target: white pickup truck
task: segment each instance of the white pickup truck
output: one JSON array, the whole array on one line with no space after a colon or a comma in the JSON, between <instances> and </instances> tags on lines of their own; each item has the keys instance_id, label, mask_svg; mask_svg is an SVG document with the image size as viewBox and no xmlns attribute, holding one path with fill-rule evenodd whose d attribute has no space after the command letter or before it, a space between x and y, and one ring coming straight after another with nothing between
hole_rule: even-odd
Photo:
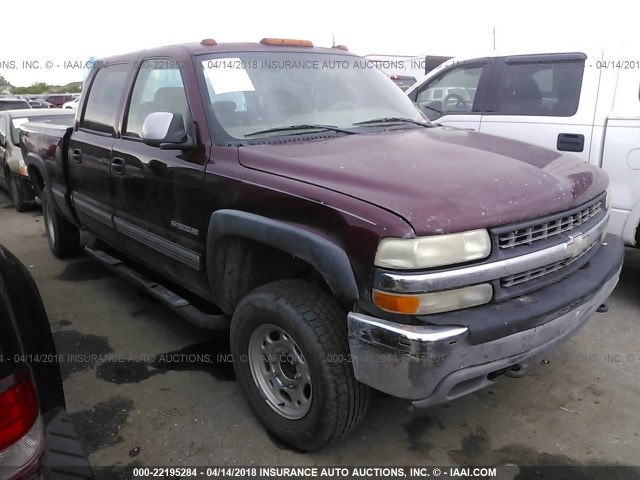
<instances>
[{"instance_id":1,"label":"white pickup truck","mask_svg":"<svg viewBox=\"0 0 640 480\"><path fill-rule=\"evenodd\" d=\"M638 228L640 220L640 52L619 49L615 51L581 51L569 50L552 53L535 52L507 54L492 52L486 56L458 57L445 62L407 90L407 94L431 120L438 124L465 128L522 141L560 152L571 152L586 162L603 168L610 177L612 192L612 205L609 231L622 237L626 245L635 246L640 240ZM442 90L449 93L440 99Z\"/></svg>"}]
</instances>

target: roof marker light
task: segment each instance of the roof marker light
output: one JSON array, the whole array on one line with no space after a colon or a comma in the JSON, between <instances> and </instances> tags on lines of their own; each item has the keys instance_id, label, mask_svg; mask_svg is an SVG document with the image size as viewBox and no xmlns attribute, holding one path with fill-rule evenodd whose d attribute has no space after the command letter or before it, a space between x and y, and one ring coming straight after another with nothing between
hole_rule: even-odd
<instances>
[{"instance_id":1,"label":"roof marker light","mask_svg":"<svg viewBox=\"0 0 640 480\"><path fill-rule=\"evenodd\" d=\"M262 44L269 45L288 46L309 47L313 47L312 41L307 40L291 39L277 38L264 38L259 42Z\"/></svg>"}]
</instances>

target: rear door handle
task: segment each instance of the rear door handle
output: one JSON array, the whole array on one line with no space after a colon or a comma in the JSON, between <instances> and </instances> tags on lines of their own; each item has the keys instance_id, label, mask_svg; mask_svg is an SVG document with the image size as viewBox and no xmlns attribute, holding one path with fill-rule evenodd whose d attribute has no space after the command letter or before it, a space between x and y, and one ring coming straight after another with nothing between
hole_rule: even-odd
<instances>
[{"instance_id":1,"label":"rear door handle","mask_svg":"<svg viewBox=\"0 0 640 480\"><path fill-rule=\"evenodd\" d=\"M76 149L72 150L72 156L71 154L72 160L76 163L81 163L82 159L82 153L80 149Z\"/></svg>"},{"instance_id":2,"label":"rear door handle","mask_svg":"<svg viewBox=\"0 0 640 480\"><path fill-rule=\"evenodd\" d=\"M557 148L559 151L580 152L584 151L584 144L585 138L583 134L579 134L559 133L557 140Z\"/></svg>"},{"instance_id":3,"label":"rear door handle","mask_svg":"<svg viewBox=\"0 0 640 480\"><path fill-rule=\"evenodd\" d=\"M113 157L111 160L111 170L113 174L118 175L124 175L125 171L125 161L123 158L117 157Z\"/></svg>"}]
</instances>

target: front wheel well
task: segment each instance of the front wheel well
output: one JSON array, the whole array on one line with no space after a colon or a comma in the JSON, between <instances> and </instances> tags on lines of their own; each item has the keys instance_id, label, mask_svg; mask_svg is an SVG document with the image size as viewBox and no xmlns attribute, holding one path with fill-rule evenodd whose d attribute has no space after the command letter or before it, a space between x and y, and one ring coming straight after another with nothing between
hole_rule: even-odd
<instances>
[{"instance_id":1,"label":"front wheel well","mask_svg":"<svg viewBox=\"0 0 640 480\"><path fill-rule=\"evenodd\" d=\"M212 293L216 303L226 314L231 314L242 298L254 289L277 280L290 279L302 279L314 285L331 294L331 289L320 272L307 262L288 253L257 241L236 236L226 236L217 241L212 257L207 261L207 269L212 272L210 276Z\"/></svg>"},{"instance_id":2,"label":"front wheel well","mask_svg":"<svg viewBox=\"0 0 640 480\"><path fill-rule=\"evenodd\" d=\"M42 198L42 193L45 187L45 182L38 168L33 165L28 165L28 175L35 192L38 197Z\"/></svg>"}]
</instances>

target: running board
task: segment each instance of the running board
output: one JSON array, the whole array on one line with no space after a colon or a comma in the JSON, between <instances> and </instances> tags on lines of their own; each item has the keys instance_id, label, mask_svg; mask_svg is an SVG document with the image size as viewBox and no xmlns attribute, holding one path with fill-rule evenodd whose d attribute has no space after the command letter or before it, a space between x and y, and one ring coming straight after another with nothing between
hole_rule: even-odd
<instances>
[{"instance_id":1,"label":"running board","mask_svg":"<svg viewBox=\"0 0 640 480\"><path fill-rule=\"evenodd\" d=\"M108 268L120 277L135 284L151 296L170 308L179 315L191 323L203 328L215 330L226 330L230 328L231 317L227 315L213 315L205 313L190 304L189 301L162 285L145 277L128 266L120 259L113 256L94 245L86 245L85 252L90 256Z\"/></svg>"}]
</instances>

